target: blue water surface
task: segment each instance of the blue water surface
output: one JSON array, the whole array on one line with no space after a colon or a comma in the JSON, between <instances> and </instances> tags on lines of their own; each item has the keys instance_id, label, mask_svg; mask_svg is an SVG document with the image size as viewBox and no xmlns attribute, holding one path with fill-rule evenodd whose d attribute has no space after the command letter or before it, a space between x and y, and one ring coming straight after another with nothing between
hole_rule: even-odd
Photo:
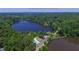
<instances>
[{"instance_id":1,"label":"blue water surface","mask_svg":"<svg viewBox=\"0 0 79 59\"><path fill-rule=\"evenodd\" d=\"M12 28L17 31L20 32L48 32L52 31L51 28L48 28L38 24L26 21L21 21L19 22L14 22L16 23L12 24Z\"/></svg>"}]
</instances>

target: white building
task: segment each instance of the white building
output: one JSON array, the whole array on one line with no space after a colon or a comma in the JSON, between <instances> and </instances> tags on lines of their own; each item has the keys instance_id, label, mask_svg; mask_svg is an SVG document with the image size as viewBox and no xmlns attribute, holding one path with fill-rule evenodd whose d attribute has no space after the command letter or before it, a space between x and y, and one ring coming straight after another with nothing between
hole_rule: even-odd
<instances>
[{"instance_id":1,"label":"white building","mask_svg":"<svg viewBox=\"0 0 79 59\"><path fill-rule=\"evenodd\" d=\"M41 48L42 48L43 45L44 47L44 42L47 42L48 38L48 36L47 35L43 36L43 38L37 37L36 36L33 40L33 43L37 44L36 45L36 51L37 51Z\"/></svg>"},{"instance_id":2,"label":"white building","mask_svg":"<svg viewBox=\"0 0 79 59\"><path fill-rule=\"evenodd\" d=\"M35 37L33 41L33 43L37 44L35 45L40 44L40 40L39 42L38 37Z\"/></svg>"}]
</instances>

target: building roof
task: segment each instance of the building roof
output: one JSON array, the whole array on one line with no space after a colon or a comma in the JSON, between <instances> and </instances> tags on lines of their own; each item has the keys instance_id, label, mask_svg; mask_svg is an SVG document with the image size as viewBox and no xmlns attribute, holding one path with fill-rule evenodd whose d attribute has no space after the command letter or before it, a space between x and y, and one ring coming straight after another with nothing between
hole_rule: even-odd
<instances>
[{"instance_id":1,"label":"building roof","mask_svg":"<svg viewBox=\"0 0 79 59\"><path fill-rule=\"evenodd\" d=\"M36 36L33 41L33 43L37 44L41 43L40 42Z\"/></svg>"}]
</instances>

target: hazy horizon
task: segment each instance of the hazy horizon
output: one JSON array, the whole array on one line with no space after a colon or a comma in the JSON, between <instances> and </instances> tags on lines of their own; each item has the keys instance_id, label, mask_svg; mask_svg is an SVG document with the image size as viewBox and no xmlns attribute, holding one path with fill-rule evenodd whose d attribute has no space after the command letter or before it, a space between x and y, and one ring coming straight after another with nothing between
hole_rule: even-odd
<instances>
[{"instance_id":1,"label":"hazy horizon","mask_svg":"<svg viewBox=\"0 0 79 59\"><path fill-rule=\"evenodd\" d=\"M0 13L15 12L79 12L79 8L0 8Z\"/></svg>"}]
</instances>

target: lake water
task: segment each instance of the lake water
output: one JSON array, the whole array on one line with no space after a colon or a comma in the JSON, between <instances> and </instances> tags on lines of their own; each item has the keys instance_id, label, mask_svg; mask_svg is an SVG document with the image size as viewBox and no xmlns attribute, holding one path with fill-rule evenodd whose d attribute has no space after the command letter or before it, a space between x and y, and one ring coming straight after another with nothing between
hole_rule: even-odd
<instances>
[{"instance_id":1,"label":"lake water","mask_svg":"<svg viewBox=\"0 0 79 59\"><path fill-rule=\"evenodd\" d=\"M71 38L68 38L64 39L59 39L51 41L48 47L49 49L49 51L79 51L79 38L75 39Z\"/></svg>"},{"instance_id":2,"label":"lake water","mask_svg":"<svg viewBox=\"0 0 79 59\"><path fill-rule=\"evenodd\" d=\"M34 23L26 21L22 21L20 22L14 22L16 23L12 24L12 28L17 31L20 32L32 32L30 31L35 32L48 32L52 31L51 28L44 27L41 25Z\"/></svg>"}]
</instances>

